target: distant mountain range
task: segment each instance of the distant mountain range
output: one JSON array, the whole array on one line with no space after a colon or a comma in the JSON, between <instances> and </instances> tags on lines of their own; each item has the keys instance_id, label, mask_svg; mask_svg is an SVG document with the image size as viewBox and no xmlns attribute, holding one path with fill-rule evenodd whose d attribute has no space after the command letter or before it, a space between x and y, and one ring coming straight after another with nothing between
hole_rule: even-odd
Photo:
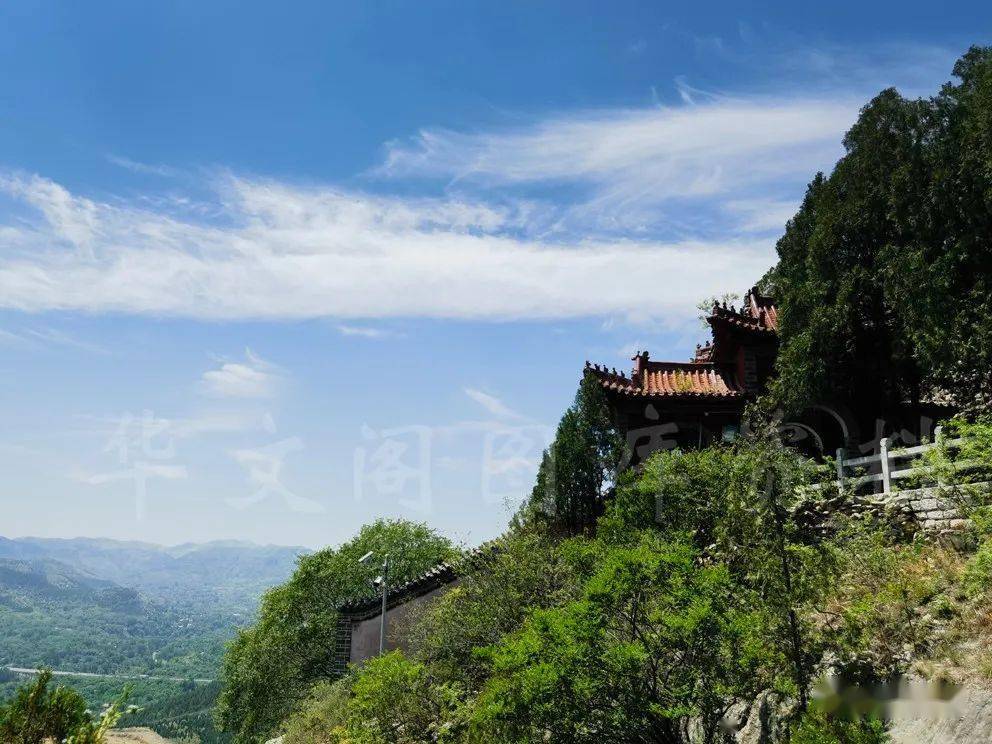
<instances>
[{"instance_id":1,"label":"distant mountain range","mask_svg":"<svg viewBox=\"0 0 992 744\"><path fill-rule=\"evenodd\" d=\"M166 547L143 543L93 539L0 538L0 666L35 668L45 666L59 670L105 674L146 674L154 676L211 679L217 676L224 645L240 627L252 621L263 592L288 580L305 549L226 542Z\"/></svg>"},{"instance_id":2,"label":"distant mountain range","mask_svg":"<svg viewBox=\"0 0 992 744\"><path fill-rule=\"evenodd\" d=\"M71 603L80 603L121 612L138 613L141 609L141 601L136 590L124 588L112 582L100 579L78 572L69 565L49 559L27 560L0 558L0 606L18 612L28 612L37 604L52 605Z\"/></svg>"},{"instance_id":3,"label":"distant mountain range","mask_svg":"<svg viewBox=\"0 0 992 744\"><path fill-rule=\"evenodd\" d=\"M17 572L8 562L17 561L29 563L35 572L45 572L57 582L59 576L90 590L109 591L107 583L138 592L144 598L173 604L182 603L231 612L253 611L265 590L286 580L293 572L298 557L311 551L301 547L267 546L228 541L167 547L146 543L84 538L64 539L22 538L10 539L0 537L0 561L4 561L6 573L0 573L0 587L6 582L18 580Z\"/></svg>"}]
</instances>

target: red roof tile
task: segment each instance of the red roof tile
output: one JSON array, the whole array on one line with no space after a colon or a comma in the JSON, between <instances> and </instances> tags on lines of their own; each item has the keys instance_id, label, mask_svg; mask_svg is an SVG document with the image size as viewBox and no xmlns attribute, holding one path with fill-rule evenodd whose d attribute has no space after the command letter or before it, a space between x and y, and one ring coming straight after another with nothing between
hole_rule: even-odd
<instances>
[{"instance_id":1,"label":"red roof tile","mask_svg":"<svg viewBox=\"0 0 992 744\"><path fill-rule=\"evenodd\" d=\"M739 309L732 306L728 308L726 304L720 305L714 305L712 312L708 319L709 324L725 322L740 328L766 334L776 334L778 330L778 320L777 307L772 298L762 295L756 288L751 290L745 295L743 306Z\"/></svg>"},{"instance_id":2,"label":"red roof tile","mask_svg":"<svg viewBox=\"0 0 992 744\"><path fill-rule=\"evenodd\" d=\"M714 345L709 342L704 345L697 344L694 356L690 361L697 363L711 362L713 358Z\"/></svg>"},{"instance_id":3,"label":"red roof tile","mask_svg":"<svg viewBox=\"0 0 992 744\"><path fill-rule=\"evenodd\" d=\"M623 395L639 397L697 397L738 398L744 394L743 387L735 380L732 372L711 363L700 363L654 362L648 361L643 369L637 371L630 377L616 371L587 364L586 370L597 377L604 389Z\"/></svg>"},{"instance_id":4,"label":"red roof tile","mask_svg":"<svg viewBox=\"0 0 992 744\"><path fill-rule=\"evenodd\" d=\"M745 295L745 304L749 306L752 316L759 319L764 325L774 331L778 332L778 321L777 306L772 298L762 294L755 288Z\"/></svg>"}]
</instances>

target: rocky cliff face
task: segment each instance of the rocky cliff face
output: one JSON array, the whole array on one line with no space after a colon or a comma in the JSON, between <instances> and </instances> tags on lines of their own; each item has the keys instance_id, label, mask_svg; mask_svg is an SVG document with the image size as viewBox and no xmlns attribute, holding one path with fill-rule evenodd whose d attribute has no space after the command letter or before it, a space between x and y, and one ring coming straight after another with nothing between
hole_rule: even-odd
<instances>
[{"instance_id":1,"label":"rocky cliff face","mask_svg":"<svg viewBox=\"0 0 992 744\"><path fill-rule=\"evenodd\" d=\"M890 728L890 733L893 744L986 744L992 740L992 692L975 687L963 687L953 700L937 709L923 705L904 704L894 710L895 718Z\"/></svg>"}]
</instances>

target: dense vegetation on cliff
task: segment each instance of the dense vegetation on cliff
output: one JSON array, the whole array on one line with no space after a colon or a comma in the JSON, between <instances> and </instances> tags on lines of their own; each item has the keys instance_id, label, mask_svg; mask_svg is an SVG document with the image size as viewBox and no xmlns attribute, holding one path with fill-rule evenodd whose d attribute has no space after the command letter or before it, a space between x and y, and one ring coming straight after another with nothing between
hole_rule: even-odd
<instances>
[{"instance_id":1,"label":"dense vegetation on cliff","mask_svg":"<svg viewBox=\"0 0 992 744\"><path fill-rule=\"evenodd\" d=\"M390 556L391 583L402 584L434 565L454 557L457 552L450 542L423 524L381 520L364 527L354 539L334 549L326 549L302 558L290 581L266 593L256 624L239 632L228 651L223 669L225 685L218 705L217 720L241 742L264 741L316 682L333 676L332 662L337 629L337 606L342 600L371 595L377 570L385 553ZM372 550L377 557L368 565L360 564L358 559Z\"/></svg>"},{"instance_id":2,"label":"dense vegetation on cliff","mask_svg":"<svg viewBox=\"0 0 992 744\"><path fill-rule=\"evenodd\" d=\"M288 744L363 742L657 742L722 741L758 700L776 701L778 740L798 742L884 742L884 724L872 715L857 720L807 703L817 680L829 672L862 686L911 671L961 681L992 672L986 623L992 597L992 541L985 509L976 511L970 547L960 551L906 531L888 515L835 516L814 528L793 508L803 485L816 476L814 465L784 447L769 433L726 447L654 455L640 474L624 477L593 533L563 539L542 519L521 519L504 540L504 549L417 615L403 631L412 648L370 661L341 680L321 682L283 724ZM984 478L992 471L992 425L960 425L973 454L984 452Z\"/></svg>"}]
</instances>

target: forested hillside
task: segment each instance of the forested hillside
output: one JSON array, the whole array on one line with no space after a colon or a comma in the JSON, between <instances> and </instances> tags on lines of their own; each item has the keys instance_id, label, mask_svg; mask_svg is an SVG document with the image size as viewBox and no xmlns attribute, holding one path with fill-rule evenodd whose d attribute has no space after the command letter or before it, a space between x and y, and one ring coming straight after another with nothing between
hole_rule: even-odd
<instances>
[{"instance_id":1,"label":"forested hillside","mask_svg":"<svg viewBox=\"0 0 992 744\"><path fill-rule=\"evenodd\" d=\"M135 722L152 723L165 734L197 735L204 744L225 739L214 730L211 711L218 692L217 684L196 684L180 680L217 679L226 644L233 638L238 628L252 621L264 591L286 579L304 549L223 543L165 548L146 544L84 539L70 540L0 539L0 667L41 668L103 675L107 678L58 678L69 681L95 709L118 698L127 684L133 686L132 702L142 709ZM8 674L0 678L0 702L10 697L24 678ZM160 680L124 680L135 675L150 675Z\"/></svg>"}]
</instances>

